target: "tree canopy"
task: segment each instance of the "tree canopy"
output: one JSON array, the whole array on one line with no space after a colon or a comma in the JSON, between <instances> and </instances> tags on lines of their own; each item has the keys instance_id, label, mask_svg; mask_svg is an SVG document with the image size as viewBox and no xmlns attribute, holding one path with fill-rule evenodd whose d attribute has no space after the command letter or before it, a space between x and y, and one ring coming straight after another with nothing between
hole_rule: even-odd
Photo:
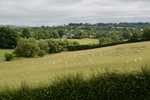
<instances>
[{"instance_id":1,"label":"tree canopy","mask_svg":"<svg viewBox=\"0 0 150 100\"><path fill-rule=\"evenodd\" d=\"M0 27L0 48L15 48L16 47L19 36L19 34L17 34L17 33L14 29L7 27Z\"/></svg>"}]
</instances>

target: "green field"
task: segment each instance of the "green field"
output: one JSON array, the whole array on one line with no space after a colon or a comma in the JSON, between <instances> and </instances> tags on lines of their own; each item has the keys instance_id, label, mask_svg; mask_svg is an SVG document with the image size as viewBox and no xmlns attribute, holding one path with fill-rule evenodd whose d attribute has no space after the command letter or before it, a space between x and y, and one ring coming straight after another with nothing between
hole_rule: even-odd
<instances>
[{"instance_id":1,"label":"green field","mask_svg":"<svg viewBox=\"0 0 150 100\"><path fill-rule=\"evenodd\" d=\"M98 44L99 42L99 40L97 39L91 39L85 38L87 39L66 39L69 41L75 41L79 42L80 45L89 44Z\"/></svg>"},{"instance_id":2,"label":"green field","mask_svg":"<svg viewBox=\"0 0 150 100\"><path fill-rule=\"evenodd\" d=\"M33 84L38 84L41 82L48 82L52 80L57 76L60 76L65 75L69 73L73 73L82 72L85 76L89 76L94 71L104 72L106 70L117 70L122 72L127 71L132 71L139 70L141 66L146 65L146 64L150 65L150 55L149 57L150 51L150 42L142 42L140 43L136 43L120 45L101 48L88 50L71 52L64 52L56 54L48 55L44 57L40 58L23 58L14 60L9 62L3 61L0 62L0 88L4 87L6 85L10 86L13 85L20 85L21 81L22 81L26 80L28 83Z\"/></svg>"}]
</instances>

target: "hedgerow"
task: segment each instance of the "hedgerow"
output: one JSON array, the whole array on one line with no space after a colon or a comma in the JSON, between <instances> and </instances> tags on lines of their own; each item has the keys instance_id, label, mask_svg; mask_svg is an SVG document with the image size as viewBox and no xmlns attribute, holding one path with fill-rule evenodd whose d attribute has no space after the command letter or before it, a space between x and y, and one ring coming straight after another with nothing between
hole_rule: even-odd
<instances>
[{"instance_id":1,"label":"hedgerow","mask_svg":"<svg viewBox=\"0 0 150 100\"><path fill-rule=\"evenodd\" d=\"M58 78L50 84L45 85L34 88L31 88L27 83L23 83L21 87L13 90L9 89L0 92L0 100L149 100L150 98L150 69L147 67L141 69L141 71L137 72L124 73L114 72L106 72L102 74L96 74L91 76L90 78L86 79L81 75L83 74L70 75L63 77Z\"/></svg>"}]
</instances>

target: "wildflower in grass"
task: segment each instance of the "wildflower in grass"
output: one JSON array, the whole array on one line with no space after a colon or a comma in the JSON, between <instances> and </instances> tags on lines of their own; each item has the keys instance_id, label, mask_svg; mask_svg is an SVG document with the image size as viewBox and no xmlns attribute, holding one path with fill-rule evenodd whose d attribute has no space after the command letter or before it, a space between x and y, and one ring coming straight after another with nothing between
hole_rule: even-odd
<instances>
[{"instance_id":1,"label":"wildflower in grass","mask_svg":"<svg viewBox=\"0 0 150 100\"><path fill-rule=\"evenodd\" d=\"M142 57L141 57L137 60L142 61Z\"/></svg>"},{"instance_id":2,"label":"wildflower in grass","mask_svg":"<svg viewBox=\"0 0 150 100\"><path fill-rule=\"evenodd\" d=\"M137 50L138 53L140 50Z\"/></svg>"},{"instance_id":3,"label":"wildflower in grass","mask_svg":"<svg viewBox=\"0 0 150 100\"><path fill-rule=\"evenodd\" d=\"M126 63L129 63L129 61L126 61Z\"/></svg>"},{"instance_id":4,"label":"wildflower in grass","mask_svg":"<svg viewBox=\"0 0 150 100\"><path fill-rule=\"evenodd\" d=\"M34 63L34 61L31 62Z\"/></svg>"},{"instance_id":5,"label":"wildflower in grass","mask_svg":"<svg viewBox=\"0 0 150 100\"><path fill-rule=\"evenodd\" d=\"M140 48L140 50L143 50L145 48Z\"/></svg>"}]
</instances>

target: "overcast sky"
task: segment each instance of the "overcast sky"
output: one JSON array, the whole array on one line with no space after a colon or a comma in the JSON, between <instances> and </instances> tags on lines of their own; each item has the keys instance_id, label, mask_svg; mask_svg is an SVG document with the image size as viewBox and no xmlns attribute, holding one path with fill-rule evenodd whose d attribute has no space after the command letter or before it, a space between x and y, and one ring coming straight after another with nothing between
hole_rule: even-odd
<instances>
[{"instance_id":1,"label":"overcast sky","mask_svg":"<svg viewBox=\"0 0 150 100\"><path fill-rule=\"evenodd\" d=\"M0 24L4 25L8 24L15 25L36 26L40 26L44 25L46 26L61 25L71 23L80 23L80 22L84 23L88 23L109 22L116 22L114 23L123 22L149 22L150 20L150 0L0 0Z\"/></svg>"}]
</instances>

